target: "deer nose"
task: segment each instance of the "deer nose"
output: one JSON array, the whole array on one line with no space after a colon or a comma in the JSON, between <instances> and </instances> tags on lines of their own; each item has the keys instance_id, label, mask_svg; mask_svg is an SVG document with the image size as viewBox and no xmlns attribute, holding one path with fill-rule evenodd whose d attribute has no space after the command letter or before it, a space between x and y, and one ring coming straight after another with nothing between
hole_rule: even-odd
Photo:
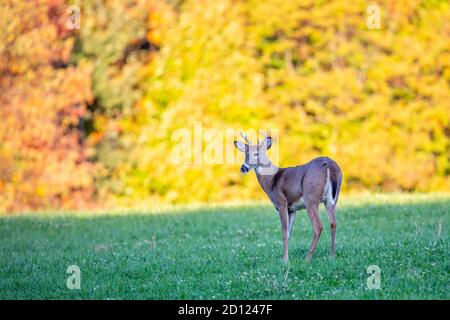
<instances>
[{"instance_id":1,"label":"deer nose","mask_svg":"<svg viewBox=\"0 0 450 320\"><path fill-rule=\"evenodd\" d=\"M248 165L244 163L241 167L240 169L241 173L248 173L249 169L249 166Z\"/></svg>"}]
</instances>

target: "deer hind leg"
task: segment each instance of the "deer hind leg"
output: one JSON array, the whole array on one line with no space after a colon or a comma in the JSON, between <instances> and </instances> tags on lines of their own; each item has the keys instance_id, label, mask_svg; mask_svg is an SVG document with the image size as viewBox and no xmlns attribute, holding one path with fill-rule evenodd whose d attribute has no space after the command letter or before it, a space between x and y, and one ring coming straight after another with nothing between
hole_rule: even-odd
<instances>
[{"instance_id":1,"label":"deer hind leg","mask_svg":"<svg viewBox=\"0 0 450 320\"><path fill-rule=\"evenodd\" d=\"M336 220L336 209L335 205L330 205L332 204L327 205L326 203L326 208L330 224L331 234L331 239L330 252L331 256L334 256L335 252L335 243L336 225L337 227Z\"/></svg>"},{"instance_id":2,"label":"deer hind leg","mask_svg":"<svg viewBox=\"0 0 450 320\"><path fill-rule=\"evenodd\" d=\"M314 204L307 207L307 212L313 226L313 233L314 231L313 239L307 254L306 258L309 262L311 260L313 253L315 249L323 228L323 226L319 216L318 204Z\"/></svg>"}]
</instances>

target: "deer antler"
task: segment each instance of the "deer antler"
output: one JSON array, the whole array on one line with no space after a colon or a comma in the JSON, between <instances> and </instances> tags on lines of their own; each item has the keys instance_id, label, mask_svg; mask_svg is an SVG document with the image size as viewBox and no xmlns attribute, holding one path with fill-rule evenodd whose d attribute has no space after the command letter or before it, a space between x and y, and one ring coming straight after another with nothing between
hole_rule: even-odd
<instances>
[{"instance_id":1,"label":"deer antler","mask_svg":"<svg viewBox=\"0 0 450 320\"><path fill-rule=\"evenodd\" d=\"M251 144L251 140L248 139L247 135L244 135L242 131L240 131L240 133L243 139L250 145Z\"/></svg>"},{"instance_id":2,"label":"deer antler","mask_svg":"<svg viewBox=\"0 0 450 320\"><path fill-rule=\"evenodd\" d=\"M264 133L259 131L259 133L262 133L260 134L264 136L264 138L268 138L267 137Z\"/></svg>"},{"instance_id":3,"label":"deer antler","mask_svg":"<svg viewBox=\"0 0 450 320\"><path fill-rule=\"evenodd\" d=\"M260 130L258 130L258 146L259 144L259 134L263 135L264 138L263 143L268 139L271 139L270 129L267 129L267 135L263 132Z\"/></svg>"},{"instance_id":4,"label":"deer antler","mask_svg":"<svg viewBox=\"0 0 450 320\"><path fill-rule=\"evenodd\" d=\"M267 135L262 132L258 132L261 133L264 137L265 139L270 138L271 138L271 136L270 129L267 129Z\"/></svg>"}]
</instances>

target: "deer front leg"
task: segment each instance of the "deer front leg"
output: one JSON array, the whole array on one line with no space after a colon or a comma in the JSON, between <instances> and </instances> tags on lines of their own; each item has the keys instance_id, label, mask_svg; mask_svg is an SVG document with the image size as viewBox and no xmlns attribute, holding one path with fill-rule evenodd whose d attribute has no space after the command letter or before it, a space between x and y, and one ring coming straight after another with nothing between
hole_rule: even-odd
<instances>
[{"instance_id":1,"label":"deer front leg","mask_svg":"<svg viewBox=\"0 0 450 320\"><path fill-rule=\"evenodd\" d=\"M296 211L288 211L289 218L288 235L288 239L290 239L290 235L291 236L294 223L296 215Z\"/></svg>"},{"instance_id":2,"label":"deer front leg","mask_svg":"<svg viewBox=\"0 0 450 320\"><path fill-rule=\"evenodd\" d=\"M315 249L323 228L323 226L320 220L318 209L318 205L313 205L309 207L307 207L307 212L313 226L313 233L314 231L313 239L307 254L306 259L306 260L310 261L312 257L312 255Z\"/></svg>"},{"instance_id":3,"label":"deer front leg","mask_svg":"<svg viewBox=\"0 0 450 320\"><path fill-rule=\"evenodd\" d=\"M283 245L283 258L284 262L287 262L289 257L288 256L288 239L289 241L288 232L288 225L289 221L288 220L288 216L287 203L284 203L280 205L279 209L279 213L282 231Z\"/></svg>"}]
</instances>

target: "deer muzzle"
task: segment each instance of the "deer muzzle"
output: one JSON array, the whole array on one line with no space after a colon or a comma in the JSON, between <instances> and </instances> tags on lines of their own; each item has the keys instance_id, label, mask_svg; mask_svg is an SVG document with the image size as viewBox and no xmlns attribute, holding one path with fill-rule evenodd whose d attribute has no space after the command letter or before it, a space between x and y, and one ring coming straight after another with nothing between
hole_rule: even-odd
<instances>
[{"instance_id":1,"label":"deer muzzle","mask_svg":"<svg viewBox=\"0 0 450 320\"><path fill-rule=\"evenodd\" d=\"M245 174L249 172L250 168L245 162L244 165L243 163L240 169L241 173Z\"/></svg>"}]
</instances>

